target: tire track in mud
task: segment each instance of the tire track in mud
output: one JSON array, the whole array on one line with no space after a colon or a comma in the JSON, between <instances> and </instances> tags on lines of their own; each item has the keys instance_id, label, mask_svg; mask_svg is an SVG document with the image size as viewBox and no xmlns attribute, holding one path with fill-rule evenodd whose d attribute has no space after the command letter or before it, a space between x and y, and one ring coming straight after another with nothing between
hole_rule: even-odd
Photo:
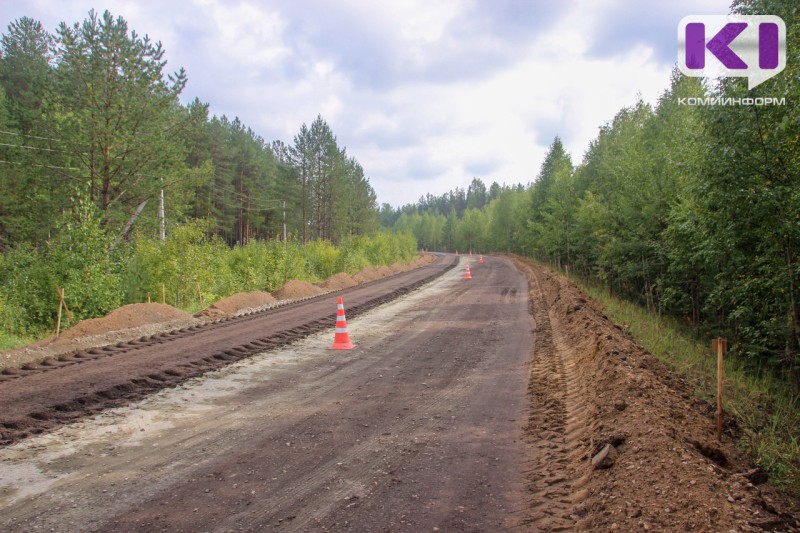
<instances>
[{"instance_id":1,"label":"tire track in mud","mask_svg":"<svg viewBox=\"0 0 800 533\"><path fill-rule=\"evenodd\" d=\"M548 302L535 272L524 263L514 261L516 267L524 272L529 282L529 310L534 322L534 342L533 355L529 371L529 387L530 409L526 433L532 456L525 470L529 481L528 490L531 494L528 504L529 516L521 525L548 531L572 531L578 521L589 512L581 505L587 494L580 489L590 474L579 472L582 465L585 469L582 448L587 432L588 416L582 381L571 356L572 348L563 335L556 314L550 312L552 302Z\"/></svg>"},{"instance_id":2,"label":"tire track in mud","mask_svg":"<svg viewBox=\"0 0 800 533\"><path fill-rule=\"evenodd\" d=\"M123 406L164 388L176 386L188 380L259 353L282 347L336 325L333 313L327 317L305 322L281 331L199 357L157 369L88 393L77 393L66 401L30 408L14 404L17 413L9 413L10 409L0 411L0 446L6 446L33 435L37 435L110 408ZM4 397L4 382L23 383L30 377L57 373L58 369L106 359L108 365L112 365L115 356L136 357L136 350L162 345L200 333L253 321L272 313L288 311L305 302L330 297L345 290L328 293L264 310L219 320L206 324L184 328L114 345L77 351L44 361L40 364L29 364L19 369L6 369L0 376L0 405L17 403ZM443 266L438 265L433 273L388 292L368 299L347 309L347 314L352 317L365 313L378 306L396 299L432 281L456 266L457 260ZM360 289L380 286L380 282L391 278L384 278L358 287Z\"/></svg>"}]
</instances>

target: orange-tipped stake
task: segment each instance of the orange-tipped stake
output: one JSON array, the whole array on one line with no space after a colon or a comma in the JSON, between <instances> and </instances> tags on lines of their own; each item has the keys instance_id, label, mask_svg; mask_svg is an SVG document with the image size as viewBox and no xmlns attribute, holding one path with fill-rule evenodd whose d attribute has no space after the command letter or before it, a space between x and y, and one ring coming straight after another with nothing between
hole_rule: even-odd
<instances>
[{"instance_id":1,"label":"orange-tipped stake","mask_svg":"<svg viewBox=\"0 0 800 533\"><path fill-rule=\"evenodd\" d=\"M354 346L350 340L347 330L346 319L342 298L339 296L337 306L337 314L335 332L334 343L331 347L331 349L338 350L348 350L354 348Z\"/></svg>"},{"instance_id":2,"label":"orange-tipped stake","mask_svg":"<svg viewBox=\"0 0 800 533\"><path fill-rule=\"evenodd\" d=\"M484 262L483 259L482 253L479 258L479 263L483 264L482 263Z\"/></svg>"},{"instance_id":3,"label":"orange-tipped stake","mask_svg":"<svg viewBox=\"0 0 800 533\"><path fill-rule=\"evenodd\" d=\"M468 280L472 279L470 272L469 265L467 264L466 266L465 277L464 279Z\"/></svg>"}]
</instances>

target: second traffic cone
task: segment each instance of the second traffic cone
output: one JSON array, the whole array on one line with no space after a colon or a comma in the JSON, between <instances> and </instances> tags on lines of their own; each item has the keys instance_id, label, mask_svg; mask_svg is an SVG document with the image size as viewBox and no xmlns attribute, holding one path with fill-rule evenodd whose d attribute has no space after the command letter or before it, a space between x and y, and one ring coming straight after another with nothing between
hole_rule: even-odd
<instances>
[{"instance_id":1,"label":"second traffic cone","mask_svg":"<svg viewBox=\"0 0 800 533\"><path fill-rule=\"evenodd\" d=\"M481 254L479 258L479 262L481 265L484 261L483 262L483 257Z\"/></svg>"},{"instance_id":2,"label":"second traffic cone","mask_svg":"<svg viewBox=\"0 0 800 533\"><path fill-rule=\"evenodd\" d=\"M464 279L468 280L472 279L470 272L469 266L467 263L466 268L465 277Z\"/></svg>"},{"instance_id":3,"label":"second traffic cone","mask_svg":"<svg viewBox=\"0 0 800 533\"><path fill-rule=\"evenodd\" d=\"M336 321L334 343L331 347L331 349L340 350L346 350L354 348L354 346L350 340L347 329L345 313L342 298L339 296L337 304L337 316Z\"/></svg>"}]
</instances>

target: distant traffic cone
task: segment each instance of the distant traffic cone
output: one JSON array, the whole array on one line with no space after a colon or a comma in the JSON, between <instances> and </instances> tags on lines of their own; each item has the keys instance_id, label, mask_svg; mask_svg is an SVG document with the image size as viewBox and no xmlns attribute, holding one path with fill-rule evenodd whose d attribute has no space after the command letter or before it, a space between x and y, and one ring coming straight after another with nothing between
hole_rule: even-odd
<instances>
[{"instance_id":1,"label":"distant traffic cone","mask_svg":"<svg viewBox=\"0 0 800 533\"><path fill-rule=\"evenodd\" d=\"M473 256L472 251L470 248L469 256L471 257Z\"/></svg>"},{"instance_id":2,"label":"distant traffic cone","mask_svg":"<svg viewBox=\"0 0 800 533\"><path fill-rule=\"evenodd\" d=\"M345 314L342 298L339 296L337 306L337 313L335 331L334 343L331 347L331 349L340 350L346 350L354 348L354 345L351 343L347 329Z\"/></svg>"},{"instance_id":3,"label":"distant traffic cone","mask_svg":"<svg viewBox=\"0 0 800 533\"><path fill-rule=\"evenodd\" d=\"M479 263L483 264L482 263L484 262L483 259L482 253L479 258Z\"/></svg>"},{"instance_id":4,"label":"distant traffic cone","mask_svg":"<svg viewBox=\"0 0 800 533\"><path fill-rule=\"evenodd\" d=\"M464 279L468 280L472 279L470 272L470 269L468 263L466 266L465 278Z\"/></svg>"},{"instance_id":5,"label":"distant traffic cone","mask_svg":"<svg viewBox=\"0 0 800 533\"><path fill-rule=\"evenodd\" d=\"M459 256L459 253L457 249L456 252L456 256Z\"/></svg>"}]
</instances>

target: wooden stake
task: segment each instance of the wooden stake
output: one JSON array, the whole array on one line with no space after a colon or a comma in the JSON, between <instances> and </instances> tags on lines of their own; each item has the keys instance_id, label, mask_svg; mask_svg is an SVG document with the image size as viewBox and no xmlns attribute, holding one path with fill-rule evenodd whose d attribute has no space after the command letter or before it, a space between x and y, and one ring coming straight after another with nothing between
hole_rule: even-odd
<instances>
[{"instance_id":1,"label":"wooden stake","mask_svg":"<svg viewBox=\"0 0 800 533\"><path fill-rule=\"evenodd\" d=\"M147 302L150 303L151 303L151 295L149 291L147 294Z\"/></svg>"},{"instance_id":2,"label":"wooden stake","mask_svg":"<svg viewBox=\"0 0 800 533\"><path fill-rule=\"evenodd\" d=\"M65 289L61 288L61 294L60 294L63 307L67 314L67 317L71 325L74 321L74 319L66 303L65 298Z\"/></svg>"},{"instance_id":3,"label":"wooden stake","mask_svg":"<svg viewBox=\"0 0 800 533\"><path fill-rule=\"evenodd\" d=\"M165 287L163 283L161 289L163 290L161 291L162 295L162 304L165 304Z\"/></svg>"},{"instance_id":4,"label":"wooden stake","mask_svg":"<svg viewBox=\"0 0 800 533\"><path fill-rule=\"evenodd\" d=\"M62 308L64 303L62 290L56 286L57 291L59 295L59 304L57 316L57 322L56 337L58 338L60 333L60 329L62 312Z\"/></svg>"},{"instance_id":5,"label":"wooden stake","mask_svg":"<svg viewBox=\"0 0 800 533\"><path fill-rule=\"evenodd\" d=\"M203 304L203 299L199 282L196 282L196 285L199 298L201 307L205 304Z\"/></svg>"},{"instance_id":6,"label":"wooden stake","mask_svg":"<svg viewBox=\"0 0 800 533\"><path fill-rule=\"evenodd\" d=\"M60 329L62 314L62 308L66 311L67 317L71 325L74 321L74 320L66 304L64 296L65 290L56 286L57 293L59 296L59 306L57 320L57 326L56 337L58 337L60 333Z\"/></svg>"},{"instance_id":7,"label":"wooden stake","mask_svg":"<svg viewBox=\"0 0 800 533\"><path fill-rule=\"evenodd\" d=\"M721 442L723 427L723 364L724 354L727 350L727 340L723 338L712 339L712 351L716 351L717 355L717 368L718 372L717 389L718 394L717 403L717 440Z\"/></svg>"}]
</instances>

